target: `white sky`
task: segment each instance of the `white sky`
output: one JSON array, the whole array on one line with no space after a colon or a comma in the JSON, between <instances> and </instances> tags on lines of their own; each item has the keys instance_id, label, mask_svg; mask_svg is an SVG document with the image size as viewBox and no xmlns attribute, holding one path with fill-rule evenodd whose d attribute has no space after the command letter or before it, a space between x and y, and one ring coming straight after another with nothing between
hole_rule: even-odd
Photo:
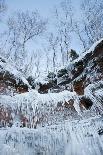
<instances>
[{"instance_id":1,"label":"white sky","mask_svg":"<svg viewBox=\"0 0 103 155\"><path fill-rule=\"evenodd\" d=\"M21 11L29 10L32 11L36 9L39 10L40 14L45 17L52 18L52 14L54 6L59 5L62 0L6 0L6 2L8 6L8 14L9 12L12 16L13 14L13 13L20 10ZM80 43L78 41L75 37L76 36L74 36L71 47L72 48L78 51L81 51ZM75 11L76 16L79 17L79 12L80 10L78 9L80 4L81 0L73 0L72 2L76 10ZM2 28L5 28L5 26L4 24ZM38 44L36 41L36 45L38 46ZM34 49L34 44L33 47Z\"/></svg>"}]
</instances>

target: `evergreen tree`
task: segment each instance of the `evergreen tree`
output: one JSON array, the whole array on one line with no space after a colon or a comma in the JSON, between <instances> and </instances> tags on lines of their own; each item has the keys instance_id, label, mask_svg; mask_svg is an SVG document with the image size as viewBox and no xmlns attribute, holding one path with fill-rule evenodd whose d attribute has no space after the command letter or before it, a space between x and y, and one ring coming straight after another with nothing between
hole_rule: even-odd
<instances>
[{"instance_id":1,"label":"evergreen tree","mask_svg":"<svg viewBox=\"0 0 103 155\"><path fill-rule=\"evenodd\" d=\"M72 61L78 58L79 56L75 50L71 49L69 53L70 62L71 61Z\"/></svg>"}]
</instances>

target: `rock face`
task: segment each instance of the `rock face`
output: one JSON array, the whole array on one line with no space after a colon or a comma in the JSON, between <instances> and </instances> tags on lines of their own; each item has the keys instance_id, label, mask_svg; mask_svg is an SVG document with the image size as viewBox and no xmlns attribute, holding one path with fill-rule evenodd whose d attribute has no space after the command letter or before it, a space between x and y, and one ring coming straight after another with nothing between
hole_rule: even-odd
<instances>
[{"instance_id":1,"label":"rock face","mask_svg":"<svg viewBox=\"0 0 103 155\"><path fill-rule=\"evenodd\" d=\"M84 79L83 82L84 88L90 84L91 83L102 80L103 78L103 41L102 41L95 47L94 51L89 52L91 53L86 54L86 55L83 60L83 64L84 68L82 74L82 78L80 77L77 81L79 81L83 78Z\"/></svg>"},{"instance_id":2,"label":"rock face","mask_svg":"<svg viewBox=\"0 0 103 155\"><path fill-rule=\"evenodd\" d=\"M58 77L59 85L71 84L71 81L73 85L73 89L77 92L78 95L83 95L84 93L84 88L90 84L103 79L103 40L100 41L96 44L98 45L93 45L93 46L90 50L83 54L84 55L80 57L74 61L70 64L68 66L64 74L58 74ZM58 72L58 73L62 71L62 70Z\"/></svg>"},{"instance_id":3,"label":"rock face","mask_svg":"<svg viewBox=\"0 0 103 155\"><path fill-rule=\"evenodd\" d=\"M91 108L93 104L93 103L89 98L83 97L80 99L80 103L81 107L84 106L87 110Z\"/></svg>"},{"instance_id":4,"label":"rock face","mask_svg":"<svg viewBox=\"0 0 103 155\"><path fill-rule=\"evenodd\" d=\"M56 91L59 92L64 90L67 89L71 91L75 90L77 94L80 95L84 95L84 90L88 85L97 81L99 81L103 79L103 41L102 39L95 44L86 52L80 55L82 56L73 61L69 63L69 65L65 68L62 69L57 72L57 75L55 75L55 81L52 79L50 82L48 78L48 83L44 84L40 84L40 87L39 92L42 93L46 93L50 90L53 92L55 92L55 88L57 88Z\"/></svg>"},{"instance_id":5,"label":"rock face","mask_svg":"<svg viewBox=\"0 0 103 155\"><path fill-rule=\"evenodd\" d=\"M28 87L29 87L28 83L24 77L19 74L19 70L18 72L16 69L12 67L12 63L11 65L7 63L5 59L2 59L0 56L0 94L8 95L12 95L16 93L23 93L28 91Z\"/></svg>"}]
</instances>

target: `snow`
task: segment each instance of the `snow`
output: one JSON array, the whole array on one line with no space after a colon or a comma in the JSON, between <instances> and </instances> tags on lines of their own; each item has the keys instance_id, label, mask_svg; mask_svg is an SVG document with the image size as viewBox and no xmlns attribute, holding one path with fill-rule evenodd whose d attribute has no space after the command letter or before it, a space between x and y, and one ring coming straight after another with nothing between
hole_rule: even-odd
<instances>
[{"instance_id":1,"label":"snow","mask_svg":"<svg viewBox=\"0 0 103 155\"><path fill-rule=\"evenodd\" d=\"M73 92L68 91L66 90L59 93L53 93L41 94L37 92L39 91L34 90L30 90L29 92L13 96L1 95L0 98L0 102L3 106L7 108L10 107L14 111L18 109L18 114L20 110L21 112L27 116L25 117L31 120L34 115L37 122L36 116L37 117L42 117L42 115L46 115L50 117L50 119L53 119L53 116L50 115L54 115L54 119L55 117L54 112L60 102L64 107L65 102L69 105L70 101L69 103L70 100L74 101L73 105L75 109L75 110L78 114L78 116L83 117L86 115L90 115L89 113L94 113L95 116L96 114L95 110L96 111L97 110L102 112L103 111L102 100L101 102L103 89L102 90L101 85L103 85L103 81L101 81L96 83L88 85L85 89L84 92L84 96L87 97L93 101L93 105L91 109L93 110L89 111L88 112L88 114L85 111L84 114L81 112L79 96L77 95L75 91ZM18 116L14 114L14 120L15 121L19 121L19 117L18 120L16 119L15 118ZM68 109L68 113L69 115L69 111ZM58 115L59 117L59 113L57 113ZM56 120L54 120L55 122L56 124ZM74 115L75 117L75 112Z\"/></svg>"},{"instance_id":2,"label":"snow","mask_svg":"<svg viewBox=\"0 0 103 155\"><path fill-rule=\"evenodd\" d=\"M18 127L8 128L0 130L0 134L2 135L0 139L0 154L5 155L35 155L39 154L52 155L81 155L79 154L88 155L102 155L103 147L103 135L98 135L98 131L103 128L103 117L98 116L80 121L77 120L73 121L68 121L68 120L61 124L42 128L35 129L19 128Z\"/></svg>"},{"instance_id":3,"label":"snow","mask_svg":"<svg viewBox=\"0 0 103 155\"><path fill-rule=\"evenodd\" d=\"M98 44L100 44L103 40L103 38L101 38L101 39L93 44L90 49L80 55L77 59L72 62L73 63L77 62L83 59L86 55L87 54L94 51Z\"/></svg>"},{"instance_id":4,"label":"snow","mask_svg":"<svg viewBox=\"0 0 103 155\"><path fill-rule=\"evenodd\" d=\"M48 84L48 80L46 79L47 75L43 75L35 79L35 83Z\"/></svg>"},{"instance_id":5,"label":"snow","mask_svg":"<svg viewBox=\"0 0 103 155\"><path fill-rule=\"evenodd\" d=\"M0 61L0 65L3 69L1 70L6 71L7 71L11 74L15 76L18 82L18 79L21 79L25 85L26 84L30 89L31 87L28 82L22 74L22 73L18 71L14 65L10 62L9 62L5 59L4 59L6 63L2 62L2 60Z\"/></svg>"},{"instance_id":6,"label":"snow","mask_svg":"<svg viewBox=\"0 0 103 155\"><path fill-rule=\"evenodd\" d=\"M74 100L78 98L78 97L75 92L71 92L67 91L66 90L59 93L53 93L43 94L39 94L36 90L32 90L26 93L21 94L13 96L14 97L9 96L1 95L0 99L0 103L3 103L1 104L5 106L9 107L8 106L12 107L12 109L14 109L18 107L19 109L22 105L23 108L26 106L32 105L31 106L33 109L35 114L35 110L40 108L44 106L46 103L46 106L53 106L54 108L58 106L57 105L60 101L63 105L66 102L70 102L68 101L72 99ZM76 101L75 105L77 104L79 105L79 102ZM75 106L75 109L78 113L78 111Z\"/></svg>"},{"instance_id":7,"label":"snow","mask_svg":"<svg viewBox=\"0 0 103 155\"><path fill-rule=\"evenodd\" d=\"M68 75L71 79L73 75L72 76L72 71L74 68L74 64L80 61L81 60L83 60L85 56L89 53L93 52L97 46L97 45L103 41L103 38L101 38L101 39L93 44L90 49L83 53L81 53L81 54L78 58L71 62L69 62L69 64L65 67L68 71ZM59 82L57 83L61 83L63 79L61 78L60 80L58 79ZM81 74L80 76L82 76ZM91 63L91 62L90 61L90 63ZM78 78L79 78L79 77L78 76Z\"/></svg>"},{"instance_id":8,"label":"snow","mask_svg":"<svg viewBox=\"0 0 103 155\"><path fill-rule=\"evenodd\" d=\"M85 88L84 92L85 96L89 97L93 102L93 104L92 108L97 109L98 107L100 111L103 111L103 107L102 102L103 92L102 94L103 90L103 82L101 79L101 81L93 83L94 84L90 84Z\"/></svg>"}]
</instances>

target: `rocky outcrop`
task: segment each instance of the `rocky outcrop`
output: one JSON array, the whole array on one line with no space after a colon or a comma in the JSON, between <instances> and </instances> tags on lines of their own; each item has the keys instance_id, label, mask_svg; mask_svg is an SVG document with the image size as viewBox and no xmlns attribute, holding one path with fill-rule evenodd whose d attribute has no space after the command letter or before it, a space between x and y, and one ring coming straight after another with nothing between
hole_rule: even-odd
<instances>
[{"instance_id":1,"label":"rocky outcrop","mask_svg":"<svg viewBox=\"0 0 103 155\"><path fill-rule=\"evenodd\" d=\"M79 95L83 95L84 93L84 88L90 84L103 79L103 41L101 38L101 40L92 46L87 52L82 54L81 57L80 57L71 63L70 63L66 69L66 71L64 75L57 74L58 76L59 85L63 85L70 84L71 86L71 82L73 84L73 88L77 93ZM58 72L58 73L62 71L62 70Z\"/></svg>"},{"instance_id":2,"label":"rocky outcrop","mask_svg":"<svg viewBox=\"0 0 103 155\"><path fill-rule=\"evenodd\" d=\"M103 79L103 39L101 39L101 40L94 44L89 50L82 54L81 55L81 56L74 60L75 61L70 62L68 66L62 69L57 72L57 75L51 74L49 74L48 83L42 84L40 83L39 93L47 93L49 90L53 92L58 92L62 91L66 89L71 91L75 90L78 95L84 95L84 89L90 84L100 80ZM54 76L54 80L53 78ZM55 89L56 88L58 89Z\"/></svg>"},{"instance_id":3,"label":"rocky outcrop","mask_svg":"<svg viewBox=\"0 0 103 155\"><path fill-rule=\"evenodd\" d=\"M85 97L86 96L84 96L80 98L80 107L83 108L83 107L88 110L89 109L92 107L93 103L90 99Z\"/></svg>"},{"instance_id":4,"label":"rocky outcrop","mask_svg":"<svg viewBox=\"0 0 103 155\"><path fill-rule=\"evenodd\" d=\"M3 60L0 56L0 94L11 95L15 94L16 93L22 93L27 92L30 87L28 83L21 73L19 71L18 72L16 68L13 68L12 64L9 64L4 58Z\"/></svg>"}]
</instances>

